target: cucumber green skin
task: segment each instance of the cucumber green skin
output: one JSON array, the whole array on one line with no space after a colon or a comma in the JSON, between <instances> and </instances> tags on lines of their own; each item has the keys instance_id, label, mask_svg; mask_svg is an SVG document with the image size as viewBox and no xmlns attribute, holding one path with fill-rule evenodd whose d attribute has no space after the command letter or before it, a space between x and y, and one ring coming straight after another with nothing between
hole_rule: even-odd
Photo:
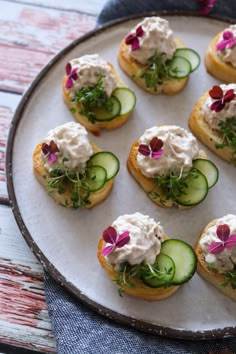
<instances>
[{"instance_id":1,"label":"cucumber green skin","mask_svg":"<svg viewBox=\"0 0 236 354\"><path fill-rule=\"evenodd\" d=\"M141 279L144 284L152 288L165 287L171 286L172 285L171 281L174 276L175 272L175 265L172 259L168 256L161 253L156 257L155 263L158 263L160 270L164 269L166 267L172 267L172 272L169 274L168 275L166 274L165 278L159 279L154 277L150 278L146 278L144 275Z\"/></svg>"},{"instance_id":2,"label":"cucumber green skin","mask_svg":"<svg viewBox=\"0 0 236 354\"><path fill-rule=\"evenodd\" d=\"M181 79L187 77L188 77L191 72L191 65L189 61L187 59L180 56L174 56L172 60L170 61L168 65L169 69L169 76L173 78ZM185 72L180 75L180 73L176 73L172 70L179 67L177 66L180 65L181 65L181 67L179 66L180 69L183 68L185 69Z\"/></svg>"},{"instance_id":3,"label":"cucumber green skin","mask_svg":"<svg viewBox=\"0 0 236 354\"><path fill-rule=\"evenodd\" d=\"M113 102L113 108L112 112L110 112L106 109L102 107L97 109L93 110L93 112L95 116L95 120L99 122L110 121L114 119L118 116L120 115L121 108L121 104L119 100L116 97L112 96L111 98ZM114 110L115 107L115 112ZM100 114L100 118L99 116Z\"/></svg>"},{"instance_id":4,"label":"cucumber green skin","mask_svg":"<svg viewBox=\"0 0 236 354\"><path fill-rule=\"evenodd\" d=\"M219 177L219 171L215 164L211 161L206 159L199 159L201 158L193 160L193 167L197 169L202 173L204 174L207 180L209 189L213 187L217 182ZM206 170L209 170L209 168L214 169L215 179L212 181L207 175Z\"/></svg>"},{"instance_id":5,"label":"cucumber green skin","mask_svg":"<svg viewBox=\"0 0 236 354\"><path fill-rule=\"evenodd\" d=\"M88 166L92 166L97 165L103 167L107 172L107 177L106 181L108 181L112 179L118 174L120 167L120 163L118 158L111 152L101 151L102 152L98 152L91 156L91 157L87 164ZM109 168L102 160L104 160L104 157L106 157L108 156L113 160L113 164L117 165L116 166L116 170L113 171L113 173L110 173Z\"/></svg>"},{"instance_id":6,"label":"cucumber green skin","mask_svg":"<svg viewBox=\"0 0 236 354\"><path fill-rule=\"evenodd\" d=\"M190 48L177 48L175 53L174 56L180 56L186 59L190 62L191 66L191 73L195 71L199 66L201 61L201 59L198 53L194 50ZM193 65L193 61L191 61L191 57L194 56L195 56L195 62L197 62L197 65Z\"/></svg>"},{"instance_id":7,"label":"cucumber green skin","mask_svg":"<svg viewBox=\"0 0 236 354\"><path fill-rule=\"evenodd\" d=\"M95 166L90 166L87 170L87 177L84 182L88 183L89 189L92 193L93 192L100 190L104 186L107 181L107 173L105 168L101 166L97 166L93 165ZM95 180L91 179L90 174L95 175L96 175L96 171L100 176L99 182ZM102 179L101 177L102 175Z\"/></svg>"},{"instance_id":8,"label":"cucumber green skin","mask_svg":"<svg viewBox=\"0 0 236 354\"><path fill-rule=\"evenodd\" d=\"M134 110L134 108L136 104L136 96L134 92L128 88L121 87L117 87L113 92L112 95L118 99L120 101L121 105L120 115L124 115L129 113ZM124 94L126 95L125 99L129 98L130 103L132 100L132 104L129 109L124 111L123 107L122 106L122 99Z\"/></svg>"},{"instance_id":9,"label":"cucumber green skin","mask_svg":"<svg viewBox=\"0 0 236 354\"><path fill-rule=\"evenodd\" d=\"M173 239L168 239L162 243L161 249L161 253L168 255L174 261L175 267L175 274L171 281L171 285L180 285L190 280L194 274L196 270L197 266L197 258L196 254L194 250L190 245L185 242L181 240ZM184 272L184 268L188 268L188 270Z\"/></svg>"}]
</instances>

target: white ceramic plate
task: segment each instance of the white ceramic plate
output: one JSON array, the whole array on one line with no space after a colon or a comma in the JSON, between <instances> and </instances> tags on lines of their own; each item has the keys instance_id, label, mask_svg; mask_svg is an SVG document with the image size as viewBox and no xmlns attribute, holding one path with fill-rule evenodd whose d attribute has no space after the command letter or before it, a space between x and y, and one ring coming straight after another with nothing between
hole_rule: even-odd
<instances>
[{"instance_id":1,"label":"white ceramic plate","mask_svg":"<svg viewBox=\"0 0 236 354\"><path fill-rule=\"evenodd\" d=\"M148 128L160 124L175 124L188 128L188 118L196 100L217 81L206 73L203 62L198 70L191 75L188 85L182 93L172 97L160 96L156 97L146 93L137 87L118 67L117 56L120 41L141 18L137 18L114 23L96 31L74 42L49 63L33 83L23 98L15 116L9 138L7 158L8 189L15 216L22 233L35 253L52 276L59 281L76 296L104 315L113 319L150 332L172 337L185 338L209 338L224 337L236 334L235 320L236 304L219 292L196 274L190 282L185 285L173 296L162 302L150 303L132 298L128 296L119 297L116 288L99 265L96 255L98 240L103 230L113 222L119 215L139 211L160 221L169 237L181 238L194 245L203 227L211 220L229 213L236 213L235 206L236 194L235 183L236 169L209 152L209 157L219 166L220 176L218 183L210 192L204 202L191 210L186 211L163 209L154 205L128 173L126 166L126 161L131 144ZM98 53L107 60L113 63L120 74L137 95L137 106L130 119L125 125L116 130L102 133L100 137L90 136L91 140L105 150L113 151L120 159L121 167L111 194L106 201L92 210L69 210L55 204L34 177L32 170L32 154L35 147L45 136L48 130L73 119L62 100L62 80L66 63L71 59L88 53ZM208 44L215 34L229 25L221 20L184 16L165 16L169 21L175 35L183 39L187 47L194 48L203 57Z\"/></svg>"}]
</instances>

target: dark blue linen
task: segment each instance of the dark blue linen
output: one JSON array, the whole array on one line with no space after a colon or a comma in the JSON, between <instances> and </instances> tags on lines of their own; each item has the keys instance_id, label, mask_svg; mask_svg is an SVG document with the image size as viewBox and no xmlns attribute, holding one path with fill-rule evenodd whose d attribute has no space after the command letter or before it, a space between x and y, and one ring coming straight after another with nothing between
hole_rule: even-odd
<instances>
[{"instance_id":1,"label":"dark blue linen","mask_svg":"<svg viewBox=\"0 0 236 354\"><path fill-rule=\"evenodd\" d=\"M204 354L210 353L219 354L223 349L224 354L236 354L236 338L208 341L190 341L170 339L144 333L129 327L115 323L101 316L77 300L58 284L45 272L45 289L47 302L54 333L57 343L57 354L123 354L127 353L134 354L138 353L143 354ZM109 0L98 18L98 26L108 21L129 15L158 10L191 11L199 12L201 8L197 0ZM236 0L217 0L215 6L211 11L209 16L223 16L230 19L235 19L236 15Z\"/></svg>"}]
</instances>

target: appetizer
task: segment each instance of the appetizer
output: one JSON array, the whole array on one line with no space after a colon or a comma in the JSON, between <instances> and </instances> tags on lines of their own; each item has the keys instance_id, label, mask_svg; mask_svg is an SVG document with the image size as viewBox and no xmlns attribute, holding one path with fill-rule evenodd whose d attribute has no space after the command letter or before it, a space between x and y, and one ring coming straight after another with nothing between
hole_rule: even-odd
<instances>
[{"instance_id":1,"label":"appetizer","mask_svg":"<svg viewBox=\"0 0 236 354\"><path fill-rule=\"evenodd\" d=\"M236 24L231 25L223 31L217 34L213 39L209 45L205 57L205 65L207 70L211 75L225 83L232 83L236 82Z\"/></svg>"},{"instance_id":2,"label":"appetizer","mask_svg":"<svg viewBox=\"0 0 236 354\"><path fill-rule=\"evenodd\" d=\"M150 93L157 95L162 93L168 95L176 94L182 90L187 83L190 73L197 69L200 63L200 56L192 49L186 48L181 39L175 38L167 20L155 16L145 18L133 28L129 34L122 40L119 51L118 60L121 69L142 88Z\"/></svg>"},{"instance_id":3,"label":"appetizer","mask_svg":"<svg viewBox=\"0 0 236 354\"><path fill-rule=\"evenodd\" d=\"M100 135L100 129L103 128L110 130L118 127L125 123L128 119L130 114L134 108L136 103L136 98L134 92L127 87L118 75L112 64L107 62L97 54L92 54L76 58L67 63L66 67L66 71L63 82L63 95L65 103L72 113L76 120L84 126L89 131L96 135Z\"/></svg>"},{"instance_id":4,"label":"appetizer","mask_svg":"<svg viewBox=\"0 0 236 354\"><path fill-rule=\"evenodd\" d=\"M51 197L58 203L66 207L73 208L91 208L105 199L111 191L115 177L119 170L119 160L113 153L102 151L93 143L89 143L88 134L85 128L78 123L74 122L68 122L49 131L47 135L43 141L37 145L33 155L33 166L35 175L38 180L44 187Z\"/></svg>"},{"instance_id":5,"label":"appetizer","mask_svg":"<svg viewBox=\"0 0 236 354\"><path fill-rule=\"evenodd\" d=\"M223 84L221 85L215 85L201 97L197 101L190 116L189 123L190 128L196 137L212 151L223 159L231 163L236 163L236 84L229 84L227 85Z\"/></svg>"},{"instance_id":6,"label":"appetizer","mask_svg":"<svg viewBox=\"0 0 236 354\"><path fill-rule=\"evenodd\" d=\"M226 295L235 301L236 301L236 215L228 214L228 215L212 221L204 228L196 245L195 249L198 259L197 272L205 279Z\"/></svg>"},{"instance_id":7,"label":"appetizer","mask_svg":"<svg viewBox=\"0 0 236 354\"><path fill-rule=\"evenodd\" d=\"M218 170L214 163L208 159L204 151L199 150L196 138L188 131L178 126L172 125L164 125L160 126L155 126L146 130L142 136L132 144L127 163L128 170L134 178L137 181L153 202L162 207L168 208L175 206L181 209L185 209L196 205L203 201L207 195L210 188L214 186L218 179Z\"/></svg>"},{"instance_id":8,"label":"appetizer","mask_svg":"<svg viewBox=\"0 0 236 354\"><path fill-rule=\"evenodd\" d=\"M137 212L133 214L119 216L104 232L98 243L98 258L101 265L105 270L112 281L116 283L121 296L124 292L130 295L148 301L159 301L165 299L173 294L184 283L190 280L194 274L196 269L197 261L195 253L191 246L183 241L175 239L170 239L166 236L160 223L146 215Z\"/></svg>"}]
</instances>

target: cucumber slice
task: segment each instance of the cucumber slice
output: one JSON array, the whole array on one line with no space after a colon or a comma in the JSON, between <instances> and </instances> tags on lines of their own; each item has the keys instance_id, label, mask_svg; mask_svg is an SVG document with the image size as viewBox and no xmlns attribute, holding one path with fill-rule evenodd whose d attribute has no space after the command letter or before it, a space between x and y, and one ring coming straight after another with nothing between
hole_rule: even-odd
<instances>
[{"instance_id":1,"label":"cucumber slice","mask_svg":"<svg viewBox=\"0 0 236 354\"><path fill-rule=\"evenodd\" d=\"M199 66L201 60L199 55L197 52L190 48L180 48L176 49L174 56L182 57L186 59L190 62L191 66L191 72L195 71Z\"/></svg>"},{"instance_id":2,"label":"cucumber slice","mask_svg":"<svg viewBox=\"0 0 236 354\"><path fill-rule=\"evenodd\" d=\"M208 183L208 188L210 188L214 186L218 180L219 176L219 172L217 167L216 166L212 161L206 159L202 159L198 158L200 159L195 159L193 162L193 167L195 168L205 175L206 178Z\"/></svg>"},{"instance_id":3,"label":"cucumber slice","mask_svg":"<svg viewBox=\"0 0 236 354\"><path fill-rule=\"evenodd\" d=\"M157 277L154 277L150 271L144 274L141 279L142 279L143 283L150 287L154 288L166 286L170 286L170 285L175 273L175 265L172 259L168 256L164 254L159 254L156 258L155 263L151 266L156 269L157 269Z\"/></svg>"},{"instance_id":4,"label":"cucumber slice","mask_svg":"<svg viewBox=\"0 0 236 354\"><path fill-rule=\"evenodd\" d=\"M84 181L88 186L90 191L93 192L94 192L102 188L105 184L107 180L107 174L106 169L100 166L90 166L87 170L86 174L86 178Z\"/></svg>"},{"instance_id":5,"label":"cucumber slice","mask_svg":"<svg viewBox=\"0 0 236 354\"><path fill-rule=\"evenodd\" d=\"M161 254L164 254L170 257L173 261L175 265L175 272L174 276L171 281L171 285L179 285L184 283L188 281L194 274L196 270L197 264L197 257L192 247L184 241L175 239L168 239L162 243L161 250Z\"/></svg>"},{"instance_id":6,"label":"cucumber slice","mask_svg":"<svg viewBox=\"0 0 236 354\"><path fill-rule=\"evenodd\" d=\"M111 104L112 102L111 108L112 106L111 110L106 109L108 108L103 107L97 108L92 111L95 117L95 120L98 121L108 121L113 119L120 115L121 108L121 104L119 100L115 97L111 96Z\"/></svg>"},{"instance_id":7,"label":"cucumber slice","mask_svg":"<svg viewBox=\"0 0 236 354\"><path fill-rule=\"evenodd\" d=\"M204 174L203 174L198 170L194 168L192 168L189 174L184 180L186 184L186 188L183 188L183 192L177 197L176 198L176 202L181 205L188 206L193 206L198 204L204 200L208 192L208 183L206 178Z\"/></svg>"},{"instance_id":8,"label":"cucumber slice","mask_svg":"<svg viewBox=\"0 0 236 354\"><path fill-rule=\"evenodd\" d=\"M115 97L120 101L121 105L120 115L124 115L130 112L134 109L136 102L136 97L134 93L134 92L127 88L119 87L120 88L116 88L111 95Z\"/></svg>"},{"instance_id":9,"label":"cucumber slice","mask_svg":"<svg viewBox=\"0 0 236 354\"><path fill-rule=\"evenodd\" d=\"M107 181L115 177L118 172L120 167L120 163L118 159L113 153L104 151L103 151L96 153L92 156L91 157L88 162L88 166L99 166L103 167L106 171L107 174L106 179Z\"/></svg>"},{"instance_id":10,"label":"cucumber slice","mask_svg":"<svg viewBox=\"0 0 236 354\"><path fill-rule=\"evenodd\" d=\"M182 57L178 56L174 56L174 57L168 64L168 72L170 77L175 78L184 78L188 76L191 72L191 66L190 62L186 59Z\"/></svg>"}]
</instances>

